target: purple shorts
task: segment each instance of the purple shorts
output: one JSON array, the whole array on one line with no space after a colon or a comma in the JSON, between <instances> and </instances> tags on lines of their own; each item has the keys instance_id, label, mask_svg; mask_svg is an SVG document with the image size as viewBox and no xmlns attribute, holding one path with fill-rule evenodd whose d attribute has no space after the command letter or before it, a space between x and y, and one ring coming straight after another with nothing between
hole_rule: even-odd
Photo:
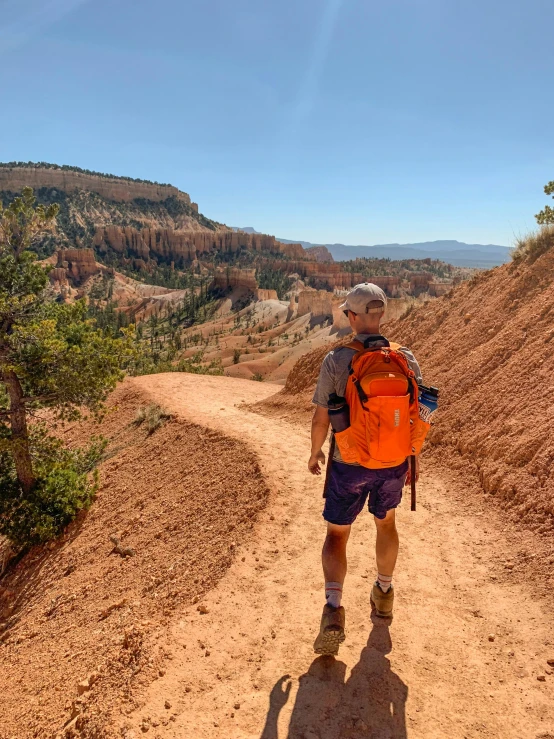
<instances>
[{"instance_id":1,"label":"purple shorts","mask_svg":"<svg viewBox=\"0 0 554 739\"><path fill-rule=\"evenodd\" d=\"M333 461L326 490L326 495L323 516L327 522L339 525L351 525L363 508L368 498L368 511L378 519L384 519L388 510L396 508L402 499L402 491L408 469L408 459L399 466L381 469L370 469L360 466Z\"/></svg>"}]
</instances>

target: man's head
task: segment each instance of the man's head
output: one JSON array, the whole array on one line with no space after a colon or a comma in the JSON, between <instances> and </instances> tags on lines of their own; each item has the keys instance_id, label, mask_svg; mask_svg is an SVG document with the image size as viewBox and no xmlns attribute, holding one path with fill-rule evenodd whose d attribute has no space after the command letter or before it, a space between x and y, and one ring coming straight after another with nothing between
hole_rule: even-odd
<instances>
[{"instance_id":1,"label":"man's head","mask_svg":"<svg viewBox=\"0 0 554 739\"><path fill-rule=\"evenodd\" d=\"M381 320L384 314L387 301L384 291L376 285L372 283L360 283L349 292L345 301L340 307L348 317L351 327L355 333L378 333Z\"/></svg>"}]
</instances>

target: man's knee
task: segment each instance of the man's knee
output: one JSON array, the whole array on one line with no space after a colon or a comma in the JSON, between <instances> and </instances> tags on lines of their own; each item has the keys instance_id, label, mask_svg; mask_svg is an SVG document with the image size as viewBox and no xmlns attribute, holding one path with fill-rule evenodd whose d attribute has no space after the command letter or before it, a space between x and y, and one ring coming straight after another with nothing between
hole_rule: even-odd
<instances>
[{"instance_id":1,"label":"man's knee","mask_svg":"<svg viewBox=\"0 0 554 739\"><path fill-rule=\"evenodd\" d=\"M395 530L396 526L395 515L395 509L390 509L392 510L387 511L385 518L381 519L375 516L374 517L375 524L377 529L385 531L391 531Z\"/></svg>"},{"instance_id":2,"label":"man's knee","mask_svg":"<svg viewBox=\"0 0 554 739\"><path fill-rule=\"evenodd\" d=\"M333 546L345 545L348 540L351 528L351 525L339 525L328 523L326 538L326 544Z\"/></svg>"}]
</instances>

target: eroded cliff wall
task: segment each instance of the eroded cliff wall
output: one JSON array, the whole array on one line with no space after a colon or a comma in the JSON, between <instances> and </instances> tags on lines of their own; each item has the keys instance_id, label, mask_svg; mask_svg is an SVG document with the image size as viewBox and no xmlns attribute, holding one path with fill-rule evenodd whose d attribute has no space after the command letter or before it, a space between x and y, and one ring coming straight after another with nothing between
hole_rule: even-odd
<instances>
[{"instance_id":1,"label":"eroded cliff wall","mask_svg":"<svg viewBox=\"0 0 554 739\"><path fill-rule=\"evenodd\" d=\"M170 197L174 197L192 206L190 196L186 193L171 185L160 185L130 180L123 178L92 175L66 170L52 168L30 167L0 167L0 190L19 192L25 185L37 189L43 187L53 187L65 192L70 192L76 189L88 190L99 194L106 199L123 202L129 202L137 198L142 198L154 201L162 201Z\"/></svg>"}]
</instances>

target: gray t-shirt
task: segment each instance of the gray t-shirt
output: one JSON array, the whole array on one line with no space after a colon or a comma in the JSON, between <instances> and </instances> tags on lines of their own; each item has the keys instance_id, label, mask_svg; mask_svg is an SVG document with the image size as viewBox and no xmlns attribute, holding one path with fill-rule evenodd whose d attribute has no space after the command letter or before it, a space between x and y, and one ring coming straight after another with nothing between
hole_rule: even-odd
<instances>
[{"instance_id":1,"label":"gray t-shirt","mask_svg":"<svg viewBox=\"0 0 554 739\"><path fill-rule=\"evenodd\" d=\"M327 354L322 364L316 388L312 400L314 404L327 408L329 396L333 392L344 398L349 372L350 362L356 350L346 347L340 347ZM423 380L419 364L410 350L402 346L400 350L405 357L410 368L414 373L417 384L422 384ZM335 446L334 461L343 462L337 445ZM354 338L362 343L372 335L359 334ZM379 338L375 336L375 342L369 342L378 346Z\"/></svg>"}]
</instances>

